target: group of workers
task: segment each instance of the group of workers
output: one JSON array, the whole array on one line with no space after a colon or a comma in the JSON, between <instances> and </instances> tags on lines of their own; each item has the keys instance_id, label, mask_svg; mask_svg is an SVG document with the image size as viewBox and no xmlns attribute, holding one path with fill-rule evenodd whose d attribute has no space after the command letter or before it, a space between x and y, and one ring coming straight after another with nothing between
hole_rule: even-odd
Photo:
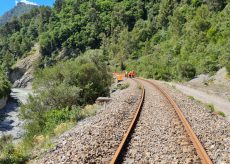
<instances>
[{"instance_id":1,"label":"group of workers","mask_svg":"<svg viewBox=\"0 0 230 164\"><path fill-rule=\"evenodd\" d=\"M124 77L131 78L137 77L136 76L136 72L134 71L127 72L126 70L125 74L123 71L123 73L119 73L115 72L114 71L113 76L117 81L118 82L125 80L124 79Z\"/></svg>"},{"instance_id":2,"label":"group of workers","mask_svg":"<svg viewBox=\"0 0 230 164\"><path fill-rule=\"evenodd\" d=\"M136 76L136 72L134 71L127 72L126 70L125 77L134 78Z\"/></svg>"}]
</instances>

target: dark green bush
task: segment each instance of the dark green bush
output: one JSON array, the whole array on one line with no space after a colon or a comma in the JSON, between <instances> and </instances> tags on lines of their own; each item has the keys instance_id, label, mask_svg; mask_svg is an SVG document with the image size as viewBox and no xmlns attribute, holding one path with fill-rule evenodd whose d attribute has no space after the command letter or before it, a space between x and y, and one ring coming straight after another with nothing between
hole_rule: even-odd
<instances>
[{"instance_id":1,"label":"dark green bush","mask_svg":"<svg viewBox=\"0 0 230 164\"><path fill-rule=\"evenodd\" d=\"M178 70L179 68L178 72L179 70L181 77L186 79L190 79L194 78L196 74L196 70L194 66L192 64L186 63L188 64L180 64Z\"/></svg>"},{"instance_id":2,"label":"dark green bush","mask_svg":"<svg viewBox=\"0 0 230 164\"><path fill-rule=\"evenodd\" d=\"M82 56L77 58L78 59L59 63L55 66L46 68L37 72L35 76L34 85L34 96L30 96L28 103L22 106L21 111L23 118L28 121L25 127L27 131L25 138L25 142L33 144L33 136L41 134L48 134L52 133L55 126L61 123L70 121L74 122L82 118L80 108L85 105L94 103L97 97L102 96L107 96L109 93L109 89L111 82L111 77L109 72L107 66L103 60L103 56L101 55L101 51L96 50L92 51L89 51Z\"/></svg>"},{"instance_id":3,"label":"dark green bush","mask_svg":"<svg viewBox=\"0 0 230 164\"><path fill-rule=\"evenodd\" d=\"M222 54L223 55L219 58L221 59L219 59L223 66L225 66L229 74L230 74L230 53L227 51L226 53Z\"/></svg>"},{"instance_id":4,"label":"dark green bush","mask_svg":"<svg viewBox=\"0 0 230 164\"><path fill-rule=\"evenodd\" d=\"M224 117L226 117L225 113L221 111L219 111L218 114Z\"/></svg>"},{"instance_id":5,"label":"dark green bush","mask_svg":"<svg viewBox=\"0 0 230 164\"><path fill-rule=\"evenodd\" d=\"M4 70L0 68L0 98L7 96L8 96L9 92L10 94L11 85L7 78L7 76L6 76L4 71L2 71Z\"/></svg>"}]
</instances>

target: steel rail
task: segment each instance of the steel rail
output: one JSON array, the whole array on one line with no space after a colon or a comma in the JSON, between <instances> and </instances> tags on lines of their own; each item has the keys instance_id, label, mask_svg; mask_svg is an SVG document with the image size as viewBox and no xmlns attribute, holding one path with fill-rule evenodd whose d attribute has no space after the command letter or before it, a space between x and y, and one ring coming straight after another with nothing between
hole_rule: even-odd
<instances>
[{"instance_id":1,"label":"steel rail","mask_svg":"<svg viewBox=\"0 0 230 164\"><path fill-rule=\"evenodd\" d=\"M176 103L168 93L155 81L151 81L141 78L136 78L138 79L149 83L156 87L167 99L171 105L172 105L179 117L186 130L189 135L192 142L195 148L197 153L201 160L202 164L211 164L213 163L207 153L196 135L181 110Z\"/></svg>"},{"instance_id":2,"label":"steel rail","mask_svg":"<svg viewBox=\"0 0 230 164\"><path fill-rule=\"evenodd\" d=\"M144 87L139 81L135 80L133 81L136 81L140 86L141 84L141 90L142 88L141 95L141 100L139 102L136 112L128 129L124 135L120 144L119 145L119 146L116 151L111 161L110 160L110 164L114 164L119 162L118 161L120 158L121 154L124 149L126 144L127 144L128 140L129 136L130 138L131 133L133 130L139 117L141 110L144 100L145 95L145 91Z\"/></svg>"}]
</instances>

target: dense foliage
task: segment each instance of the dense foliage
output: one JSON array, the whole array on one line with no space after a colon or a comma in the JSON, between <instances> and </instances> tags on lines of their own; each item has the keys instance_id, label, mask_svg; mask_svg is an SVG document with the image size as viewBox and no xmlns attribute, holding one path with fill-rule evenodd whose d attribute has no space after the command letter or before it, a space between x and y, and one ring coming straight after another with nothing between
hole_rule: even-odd
<instances>
[{"instance_id":1,"label":"dense foliage","mask_svg":"<svg viewBox=\"0 0 230 164\"><path fill-rule=\"evenodd\" d=\"M50 9L47 7L39 7L41 8L36 8L32 10L29 14L26 14L20 17L20 19L14 19L13 21L9 22L2 26L0 26L0 59L1 65L2 65L7 68L9 68L14 64L17 59L22 57L26 55L30 51L32 47L38 40L37 40L39 33L43 31L45 26L45 22L48 22L49 18L46 14L46 12L50 12Z\"/></svg>"},{"instance_id":2,"label":"dense foliage","mask_svg":"<svg viewBox=\"0 0 230 164\"><path fill-rule=\"evenodd\" d=\"M136 69L138 73L144 76L167 80L184 78L189 79L200 73L216 72L220 67L226 66L229 71L229 64L230 55L228 47L230 42L229 37L230 31L228 27L229 21L230 5L227 0L220 1L216 0L211 0L207 1L201 0L183 0L179 1L173 0L152 1L134 0L125 0L121 1L113 0L56 0L53 8L41 7L34 10L18 19L8 23L0 28L0 46L2 47L0 53L0 59L3 63L8 68L14 63L16 59L26 55L34 43L39 42L44 59L42 65L52 65L61 59L69 59L77 56L89 49L102 49L105 56L111 60L110 63L115 66L120 65L122 69Z\"/></svg>"},{"instance_id":3,"label":"dense foliage","mask_svg":"<svg viewBox=\"0 0 230 164\"><path fill-rule=\"evenodd\" d=\"M109 93L109 89L111 82L111 77L100 51L95 49L94 51L88 51L83 55L74 60L62 62L52 67L48 67L44 69L37 72L35 76L34 87L34 96L31 96L28 103L22 106L22 114L24 119L28 121L26 127L27 131L25 139L26 143L33 142L33 138L35 135L46 134L52 132L55 127L62 122L68 121L72 120L75 121L81 118L80 112L82 107L88 104L93 104L98 96L107 96Z\"/></svg>"},{"instance_id":4,"label":"dense foliage","mask_svg":"<svg viewBox=\"0 0 230 164\"><path fill-rule=\"evenodd\" d=\"M11 86L9 81L8 80L6 75L1 67L0 68L0 99L3 97L9 96L7 95L11 92L10 91Z\"/></svg>"}]
</instances>

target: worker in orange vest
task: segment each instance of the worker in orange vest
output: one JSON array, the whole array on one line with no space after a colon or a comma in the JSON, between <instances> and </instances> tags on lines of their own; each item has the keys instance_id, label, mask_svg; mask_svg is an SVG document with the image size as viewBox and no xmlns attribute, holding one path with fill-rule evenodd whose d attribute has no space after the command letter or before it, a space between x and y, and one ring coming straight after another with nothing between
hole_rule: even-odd
<instances>
[{"instance_id":1,"label":"worker in orange vest","mask_svg":"<svg viewBox=\"0 0 230 164\"><path fill-rule=\"evenodd\" d=\"M132 74L131 70L128 74L128 77L131 78L132 78Z\"/></svg>"},{"instance_id":2,"label":"worker in orange vest","mask_svg":"<svg viewBox=\"0 0 230 164\"><path fill-rule=\"evenodd\" d=\"M133 71L133 77L136 77L136 73L137 72Z\"/></svg>"},{"instance_id":3,"label":"worker in orange vest","mask_svg":"<svg viewBox=\"0 0 230 164\"><path fill-rule=\"evenodd\" d=\"M136 76L136 72L132 71L131 70L128 74L128 77L133 78Z\"/></svg>"}]
</instances>

